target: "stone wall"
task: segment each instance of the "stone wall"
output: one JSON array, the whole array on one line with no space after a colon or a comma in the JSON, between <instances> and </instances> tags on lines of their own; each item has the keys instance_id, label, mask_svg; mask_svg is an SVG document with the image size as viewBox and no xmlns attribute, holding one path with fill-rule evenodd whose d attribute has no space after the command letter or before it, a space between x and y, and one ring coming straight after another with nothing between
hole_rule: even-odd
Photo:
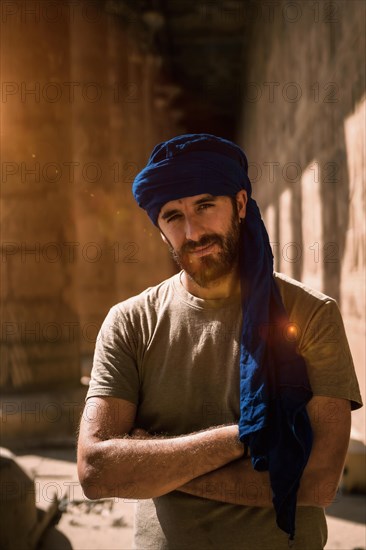
<instances>
[{"instance_id":1,"label":"stone wall","mask_svg":"<svg viewBox=\"0 0 366 550\"><path fill-rule=\"evenodd\" d=\"M252 35L246 55L246 65L238 85L242 86L242 109L237 138L247 153L255 196L260 206L274 251L276 268L334 297L341 308L362 392L365 387L365 354L364 339L365 317L365 98L365 3L357 0L327 2L283 1L258 3L252 14ZM354 412L354 430L364 434L364 412Z\"/></svg>"},{"instance_id":2,"label":"stone wall","mask_svg":"<svg viewBox=\"0 0 366 550\"><path fill-rule=\"evenodd\" d=\"M131 195L131 184L136 173L145 163L153 145L183 131L171 106L172 86L165 76L161 58L118 16L105 12L102 2L60 2L21 1L4 3L1 8L2 25L1 46L1 166L2 272L1 289L3 305L1 324L1 387L5 395L34 391L52 391L78 387L81 375L89 372L97 331L110 306L145 288L172 274L173 268L164 244L144 213L137 208Z\"/></svg>"},{"instance_id":3,"label":"stone wall","mask_svg":"<svg viewBox=\"0 0 366 550\"><path fill-rule=\"evenodd\" d=\"M76 385L79 380L79 348L78 319L73 282L74 264L57 257L62 242L76 240L67 172L57 168L71 158L71 129L69 107L65 93L54 101L57 86L70 80L69 39L70 25L65 12L59 12L56 24L49 23L32 12L32 4L8 3L12 13L3 13L1 43L1 115L2 119L1 138L2 157L1 202L2 242L2 279L1 283L3 304L1 323L1 387L6 390L41 389L57 385ZM29 11L22 14L14 12L21 8Z\"/></svg>"}]
</instances>

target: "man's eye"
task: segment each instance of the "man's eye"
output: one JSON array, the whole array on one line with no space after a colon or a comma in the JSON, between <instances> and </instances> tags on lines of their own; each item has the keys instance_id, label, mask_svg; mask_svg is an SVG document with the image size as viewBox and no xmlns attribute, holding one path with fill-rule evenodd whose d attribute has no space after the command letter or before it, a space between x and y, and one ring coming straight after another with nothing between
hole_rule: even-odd
<instances>
[{"instance_id":1,"label":"man's eye","mask_svg":"<svg viewBox=\"0 0 366 550\"><path fill-rule=\"evenodd\" d=\"M199 206L199 210L203 210L211 207L214 206L212 203L205 203L200 205Z\"/></svg>"},{"instance_id":2,"label":"man's eye","mask_svg":"<svg viewBox=\"0 0 366 550\"><path fill-rule=\"evenodd\" d=\"M167 219L167 223L169 223L176 220L180 217L180 214L175 214L173 215Z\"/></svg>"}]
</instances>

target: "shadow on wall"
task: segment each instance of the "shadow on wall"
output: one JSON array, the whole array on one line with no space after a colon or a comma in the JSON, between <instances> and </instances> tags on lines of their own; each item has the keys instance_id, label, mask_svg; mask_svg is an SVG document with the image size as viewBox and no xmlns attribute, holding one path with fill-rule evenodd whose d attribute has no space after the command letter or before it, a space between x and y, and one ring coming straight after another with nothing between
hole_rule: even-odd
<instances>
[{"instance_id":1,"label":"shadow on wall","mask_svg":"<svg viewBox=\"0 0 366 550\"><path fill-rule=\"evenodd\" d=\"M364 185L365 159L365 5L356 0L319 3L316 14L313 6L304 1L290 3L280 0L269 14L264 2L258 2L249 28L252 34L245 52L243 79L241 121L238 128L239 141L248 154L255 197L259 202L273 246L277 269L305 282L334 297L341 305L351 299L348 287L353 286L353 295L359 291L365 263ZM359 315L358 304L353 302L354 316Z\"/></svg>"},{"instance_id":2,"label":"shadow on wall","mask_svg":"<svg viewBox=\"0 0 366 550\"><path fill-rule=\"evenodd\" d=\"M268 168L269 182L277 184L277 188L269 193L270 203L259 188L257 192L262 208L263 217L266 224L275 258L275 268L333 297L341 306L343 311L362 319L364 301L359 300L366 262L365 240L365 201L363 180L365 167L365 140L366 100L363 96L352 113L345 118L337 133L337 139L331 151L319 149L316 154L302 162L289 161L283 164L281 174L284 181L272 179ZM295 185L287 185L290 180Z\"/></svg>"}]
</instances>

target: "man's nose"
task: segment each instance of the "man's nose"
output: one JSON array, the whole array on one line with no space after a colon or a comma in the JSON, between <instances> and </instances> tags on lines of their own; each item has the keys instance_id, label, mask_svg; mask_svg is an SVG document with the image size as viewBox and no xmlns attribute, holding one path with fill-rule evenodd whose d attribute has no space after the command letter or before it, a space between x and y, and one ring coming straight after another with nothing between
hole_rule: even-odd
<instances>
[{"instance_id":1,"label":"man's nose","mask_svg":"<svg viewBox=\"0 0 366 550\"><path fill-rule=\"evenodd\" d=\"M204 233L204 229L198 220L192 217L193 218L186 218L185 225L185 236L187 240L198 241Z\"/></svg>"}]
</instances>

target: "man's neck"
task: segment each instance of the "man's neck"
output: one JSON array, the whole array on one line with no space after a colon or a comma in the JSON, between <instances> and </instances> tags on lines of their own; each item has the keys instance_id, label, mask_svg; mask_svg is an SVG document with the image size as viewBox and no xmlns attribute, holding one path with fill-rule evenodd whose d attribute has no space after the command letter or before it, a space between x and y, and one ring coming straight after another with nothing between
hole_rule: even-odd
<instances>
[{"instance_id":1,"label":"man's neck","mask_svg":"<svg viewBox=\"0 0 366 550\"><path fill-rule=\"evenodd\" d=\"M232 272L221 279L214 281L209 287L200 287L184 270L181 279L182 283L185 289L191 294L202 299L220 299L227 298L236 294L240 294L240 281L237 270L233 270Z\"/></svg>"}]
</instances>

